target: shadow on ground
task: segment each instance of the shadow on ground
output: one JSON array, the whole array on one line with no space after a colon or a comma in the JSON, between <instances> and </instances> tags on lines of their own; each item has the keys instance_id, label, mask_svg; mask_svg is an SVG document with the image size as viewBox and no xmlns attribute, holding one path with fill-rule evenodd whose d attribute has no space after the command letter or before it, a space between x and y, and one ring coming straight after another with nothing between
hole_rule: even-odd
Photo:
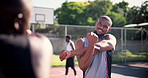
<instances>
[{"instance_id":1,"label":"shadow on ground","mask_svg":"<svg viewBox=\"0 0 148 78\"><path fill-rule=\"evenodd\" d=\"M138 67L126 65L118 64L117 65L113 65L112 68L112 73L121 74L119 75L129 76L137 78L148 78L148 68Z\"/></svg>"}]
</instances>

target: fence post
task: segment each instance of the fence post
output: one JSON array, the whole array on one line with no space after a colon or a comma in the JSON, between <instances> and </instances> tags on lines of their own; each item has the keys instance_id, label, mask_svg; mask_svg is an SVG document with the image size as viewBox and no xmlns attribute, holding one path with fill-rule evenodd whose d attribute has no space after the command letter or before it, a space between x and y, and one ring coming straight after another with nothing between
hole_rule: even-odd
<instances>
[{"instance_id":1,"label":"fence post","mask_svg":"<svg viewBox=\"0 0 148 78\"><path fill-rule=\"evenodd\" d=\"M121 29L121 51L123 51L123 29Z\"/></svg>"},{"instance_id":2,"label":"fence post","mask_svg":"<svg viewBox=\"0 0 148 78\"><path fill-rule=\"evenodd\" d=\"M127 54L126 56L126 51L127 47L126 49L127 43L126 45L127 40L126 36L127 38L127 33L125 28L124 30L124 49L125 55L125 59L124 63L126 63L126 58Z\"/></svg>"},{"instance_id":3,"label":"fence post","mask_svg":"<svg viewBox=\"0 0 148 78\"><path fill-rule=\"evenodd\" d=\"M123 34L123 29L121 29L121 51L123 52ZM124 53L123 53L122 54L123 58L122 56L122 64L124 61Z\"/></svg>"},{"instance_id":4,"label":"fence post","mask_svg":"<svg viewBox=\"0 0 148 78\"><path fill-rule=\"evenodd\" d=\"M67 34L67 25L65 25L65 37Z\"/></svg>"},{"instance_id":5,"label":"fence post","mask_svg":"<svg viewBox=\"0 0 148 78\"><path fill-rule=\"evenodd\" d=\"M143 46L144 38L143 37L144 31L142 27L140 31L141 31L141 51L143 51Z\"/></svg>"},{"instance_id":6,"label":"fence post","mask_svg":"<svg viewBox=\"0 0 148 78\"><path fill-rule=\"evenodd\" d=\"M126 35L127 37L126 33L127 35L126 30L125 28L123 29L121 29L121 45L122 57L123 55L122 59L122 63L126 63Z\"/></svg>"},{"instance_id":7,"label":"fence post","mask_svg":"<svg viewBox=\"0 0 148 78\"><path fill-rule=\"evenodd\" d=\"M35 26L36 25L32 24L32 33L36 32L35 31Z\"/></svg>"}]
</instances>

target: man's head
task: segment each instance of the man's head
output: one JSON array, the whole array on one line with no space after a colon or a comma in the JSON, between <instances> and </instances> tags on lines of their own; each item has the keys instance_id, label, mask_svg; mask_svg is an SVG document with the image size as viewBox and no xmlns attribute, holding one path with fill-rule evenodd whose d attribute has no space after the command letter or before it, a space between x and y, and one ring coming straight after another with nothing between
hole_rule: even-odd
<instances>
[{"instance_id":1,"label":"man's head","mask_svg":"<svg viewBox=\"0 0 148 78\"><path fill-rule=\"evenodd\" d=\"M110 32L112 24L112 19L111 21L110 17L106 16L101 16L98 21L97 21L95 26L95 30L97 33L98 34L107 34L105 33Z\"/></svg>"},{"instance_id":2,"label":"man's head","mask_svg":"<svg viewBox=\"0 0 148 78\"><path fill-rule=\"evenodd\" d=\"M69 42L71 40L71 36L69 35L67 35L66 38L66 42Z\"/></svg>"},{"instance_id":3,"label":"man's head","mask_svg":"<svg viewBox=\"0 0 148 78\"><path fill-rule=\"evenodd\" d=\"M31 5L31 1L29 0L1 0L0 3L0 11L1 9L0 15L1 19L0 17L0 35L1 33L6 34L25 34L26 30L30 28L30 20L32 7Z\"/></svg>"}]
</instances>

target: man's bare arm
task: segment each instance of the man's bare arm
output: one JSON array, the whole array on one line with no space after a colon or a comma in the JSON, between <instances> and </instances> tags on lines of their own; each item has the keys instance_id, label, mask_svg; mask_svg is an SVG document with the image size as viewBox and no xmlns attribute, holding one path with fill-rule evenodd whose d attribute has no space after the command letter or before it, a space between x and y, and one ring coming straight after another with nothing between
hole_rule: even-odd
<instances>
[{"instance_id":1,"label":"man's bare arm","mask_svg":"<svg viewBox=\"0 0 148 78\"><path fill-rule=\"evenodd\" d=\"M82 56L78 56L78 60L80 69L84 71L86 71L86 70L90 64L93 56L94 54L94 50L95 50L94 46L98 38L97 35L91 32L86 38L87 38L89 43L87 49ZM76 49L84 47L84 42L81 42L81 44L77 43L79 44L76 43Z\"/></svg>"},{"instance_id":2,"label":"man's bare arm","mask_svg":"<svg viewBox=\"0 0 148 78\"><path fill-rule=\"evenodd\" d=\"M72 50L75 50L75 45L71 43L70 44L71 48L72 46Z\"/></svg>"},{"instance_id":3,"label":"man's bare arm","mask_svg":"<svg viewBox=\"0 0 148 78\"><path fill-rule=\"evenodd\" d=\"M116 43L116 39L113 35L109 34L108 33L105 37L105 39L97 43L96 42L94 49L95 47L95 51L93 55L95 55L101 52L103 52L109 50L114 50L115 48ZM76 48L77 46L76 50L72 50L71 52L67 51L63 51L65 52L61 53L60 58L61 56L61 61L67 58L72 56L76 56L77 54L77 58L79 61L80 57L80 56L84 55L84 54L87 49L87 47L83 47L84 43L85 42L81 39L80 39L76 41ZM65 53L65 54L62 53L66 52Z\"/></svg>"},{"instance_id":4,"label":"man's bare arm","mask_svg":"<svg viewBox=\"0 0 148 78\"><path fill-rule=\"evenodd\" d=\"M98 47L99 50L96 49L95 52L95 54L97 54L101 52L103 52L109 50L115 50L116 40L116 39L113 35L109 34L108 33L105 37L105 39L95 44L97 45L94 46Z\"/></svg>"},{"instance_id":5,"label":"man's bare arm","mask_svg":"<svg viewBox=\"0 0 148 78\"><path fill-rule=\"evenodd\" d=\"M78 48L74 50L70 51L68 51L64 50L60 52L60 60L62 61L72 56L78 56L76 55L82 56L87 49L86 47L80 47L82 48ZM82 43L81 40L83 39L80 39L75 42L79 44L78 45Z\"/></svg>"}]
</instances>

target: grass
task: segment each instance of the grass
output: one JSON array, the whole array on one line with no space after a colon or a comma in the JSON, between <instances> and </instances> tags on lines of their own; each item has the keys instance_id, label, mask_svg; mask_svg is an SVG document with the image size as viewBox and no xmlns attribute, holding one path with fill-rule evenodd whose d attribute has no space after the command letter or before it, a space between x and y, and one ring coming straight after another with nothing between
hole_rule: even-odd
<instances>
[{"instance_id":1,"label":"grass","mask_svg":"<svg viewBox=\"0 0 148 78\"><path fill-rule=\"evenodd\" d=\"M65 61L60 61L59 56L60 55L52 55L52 66L56 67L57 66L65 66L65 62L67 61L63 60Z\"/></svg>"},{"instance_id":2,"label":"grass","mask_svg":"<svg viewBox=\"0 0 148 78\"><path fill-rule=\"evenodd\" d=\"M60 55L53 54L52 57L52 66L54 67L61 66L65 66L66 62L66 60L62 61L60 61L59 56ZM78 65L78 63L75 57L75 65Z\"/></svg>"},{"instance_id":3,"label":"grass","mask_svg":"<svg viewBox=\"0 0 148 78\"><path fill-rule=\"evenodd\" d=\"M128 51L122 52L116 52L114 53L112 59L114 64L115 63L122 63L124 59L125 60L127 61L125 62L147 62L148 60L146 56L147 54L146 53L148 52L131 52L127 50Z\"/></svg>"},{"instance_id":4,"label":"grass","mask_svg":"<svg viewBox=\"0 0 148 78\"><path fill-rule=\"evenodd\" d=\"M146 55L147 52L133 52L128 51L124 52L117 52L113 53L112 62L113 63L122 63L122 60L125 59L126 59L126 62L148 62L148 58L146 58L147 53ZM53 67L60 66L65 66L66 61L64 60L65 61L60 61L59 56L60 55L54 54L52 57L52 65ZM75 57L75 64L78 65L78 63ZM124 57L124 53L126 53L126 57Z\"/></svg>"}]
</instances>

